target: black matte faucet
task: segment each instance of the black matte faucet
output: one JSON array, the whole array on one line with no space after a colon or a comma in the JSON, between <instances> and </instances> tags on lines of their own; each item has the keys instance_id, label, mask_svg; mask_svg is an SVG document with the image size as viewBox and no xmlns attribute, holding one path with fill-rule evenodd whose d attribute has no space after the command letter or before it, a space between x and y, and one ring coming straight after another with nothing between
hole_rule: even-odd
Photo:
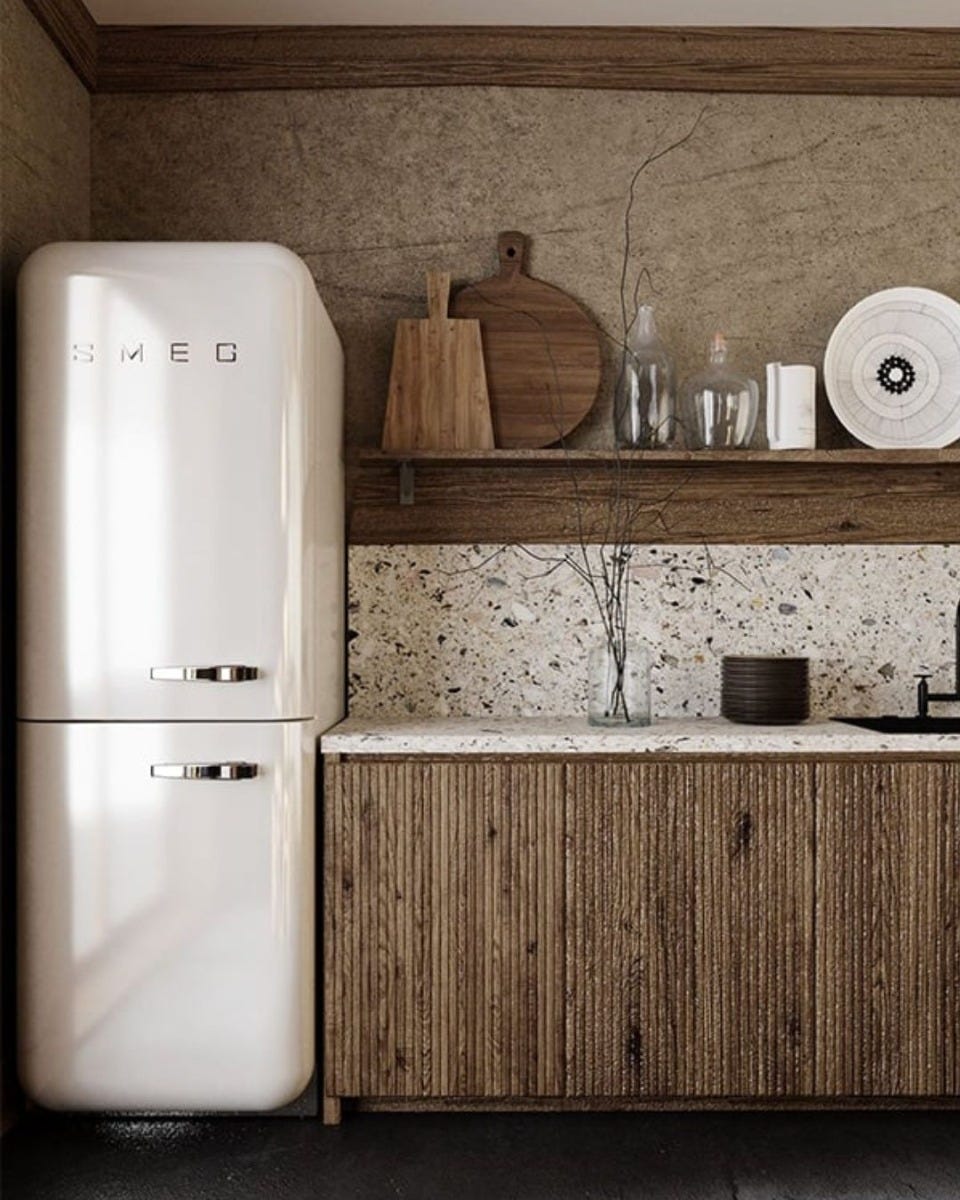
<instances>
[{"instance_id":1,"label":"black matte faucet","mask_svg":"<svg viewBox=\"0 0 960 1200\"><path fill-rule=\"evenodd\" d=\"M950 693L934 693L929 691L928 680L930 676L925 674L919 676L918 693L918 716L923 719L929 716L929 702L960 702L960 602L958 602L956 614L955 629L955 684L954 691Z\"/></svg>"}]
</instances>

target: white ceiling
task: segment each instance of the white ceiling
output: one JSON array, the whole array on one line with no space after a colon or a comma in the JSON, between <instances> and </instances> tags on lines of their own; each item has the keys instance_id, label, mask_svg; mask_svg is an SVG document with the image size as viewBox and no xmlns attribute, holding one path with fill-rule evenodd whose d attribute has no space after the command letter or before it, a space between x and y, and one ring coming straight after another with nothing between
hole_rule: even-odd
<instances>
[{"instance_id":1,"label":"white ceiling","mask_svg":"<svg viewBox=\"0 0 960 1200\"><path fill-rule=\"evenodd\" d=\"M960 27L960 3L956 0L813 0L592 0L588 5L581 0L85 0L96 21L103 24L371 24L404 25L476 24L499 25L727 25Z\"/></svg>"}]
</instances>

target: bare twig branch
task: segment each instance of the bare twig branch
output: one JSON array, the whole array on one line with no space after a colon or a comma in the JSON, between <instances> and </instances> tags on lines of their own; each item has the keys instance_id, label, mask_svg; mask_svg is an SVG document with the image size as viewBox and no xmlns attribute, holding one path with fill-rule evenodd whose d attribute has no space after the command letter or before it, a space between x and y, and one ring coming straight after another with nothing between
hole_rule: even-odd
<instances>
[{"instance_id":1,"label":"bare twig branch","mask_svg":"<svg viewBox=\"0 0 960 1200\"><path fill-rule=\"evenodd\" d=\"M631 569L635 553L636 526L642 515L661 529L666 529L666 514L669 504L690 476L681 477L674 488L654 501L631 496L626 476L630 460L624 460L616 440L612 466L611 491L606 503L601 542L596 546L587 538L586 507L578 472L570 455L560 417L563 410L563 385L547 329L537 314L492 297L476 284L473 289L491 306L522 314L540 330L553 379L555 402L551 409L557 436L571 479L577 528L576 551L550 555L520 545L521 552L545 568L528 579L546 579L566 567L589 588L604 632L606 645L615 665L615 679L607 706L611 714L630 720L625 685L629 626ZM601 326L601 333L621 348L621 363L615 391L620 389L628 360L627 335L639 309L641 286L645 279L650 290L656 292L648 265L641 265L631 291L632 314L628 313L628 280L632 256L632 219L640 179L651 166L693 139L707 111L703 106L688 131L661 148L659 136L631 176L623 219L624 242L619 288L622 337L617 339ZM507 547L500 547L477 564L462 570L479 570L497 558ZM715 570L708 554L709 571Z\"/></svg>"}]
</instances>

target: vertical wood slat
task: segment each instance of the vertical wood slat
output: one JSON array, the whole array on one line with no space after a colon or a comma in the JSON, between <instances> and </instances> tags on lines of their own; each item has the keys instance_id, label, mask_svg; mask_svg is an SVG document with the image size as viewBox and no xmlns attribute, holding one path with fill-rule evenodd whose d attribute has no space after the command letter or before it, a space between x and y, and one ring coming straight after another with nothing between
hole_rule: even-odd
<instances>
[{"instance_id":1,"label":"vertical wood slat","mask_svg":"<svg viewBox=\"0 0 960 1200\"><path fill-rule=\"evenodd\" d=\"M556 867L563 861L563 768L560 764L411 763L355 762L328 766L325 818L326 1089L329 1095L379 1097L473 1096L482 1097L561 1095L563 1063L562 886Z\"/></svg>"},{"instance_id":2,"label":"vertical wood slat","mask_svg":"<svg viewBox=\"0 0 960 1200\"><path fill-rule=\"evenodd\" d=\"M568 766L566 994L568 1004L566 1093L571 1096L781 1096L813 1094L813 953L812 775L809 766L785 764L658 764L588 763Z\"/></svg>"},{"instance_id":3,"label":"vertical wood slat","mask_svg":"<svg viewBox=\"0 0 960 1200\"><path fill-rule=\"evenodd\" d=\"M830 763L817 767L817 952L818 1004L817 1091L826 1096L937 1096L958 1094L958 990L960 896L957 878L960 861L960 766L937 763Z\"/></svg>"}]
</instances>

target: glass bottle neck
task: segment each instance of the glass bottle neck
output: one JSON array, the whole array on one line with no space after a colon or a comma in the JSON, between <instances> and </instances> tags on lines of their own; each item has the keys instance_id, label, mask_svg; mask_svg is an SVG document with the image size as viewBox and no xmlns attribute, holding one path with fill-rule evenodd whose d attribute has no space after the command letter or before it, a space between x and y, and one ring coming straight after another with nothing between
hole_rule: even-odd
<instances>
[{"instance_id":1,"label":"glass bottle neck","mask_svg":"<svg viewBox=\"0 0 960 1200\"><path fill-rule=\"evenodd\" d=\"M709 352L709 360L711 365L718 366L722 366L726 363L728 350L726 339L722 333L716 332L711 340Z\"/></svg>"}]
</instances>

